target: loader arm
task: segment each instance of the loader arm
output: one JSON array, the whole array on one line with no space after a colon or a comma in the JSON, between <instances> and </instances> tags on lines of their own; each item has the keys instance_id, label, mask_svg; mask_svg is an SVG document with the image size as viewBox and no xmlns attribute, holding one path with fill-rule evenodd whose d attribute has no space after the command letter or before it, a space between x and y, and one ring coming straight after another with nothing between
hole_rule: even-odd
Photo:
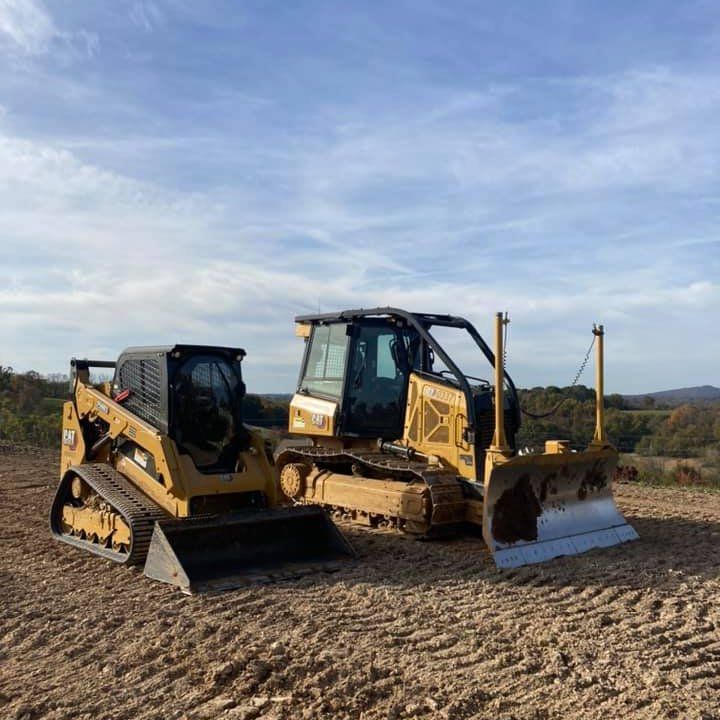
<instances>
[{"instance_id":1,"label":"loader arm","mask_svg":"<svg viewBox=\"0 0 720 720\"><path fill-rule=\"evenodd\" d=\"M109 461L111 443L119 438L128 438L135 446L131 461L126 457L118 458L116 468L132 479L138 487L171 515L180 516L189 514L187 506L188 491L174 442L95 387L88 386L78 379L75 395L75 405L79 420L93 425L99 421L99 426L108 428L86 451L86 460L93 462L100 460ZM62 460L62 466L66 471L70 466L80 464L83 460L69 455ZM147 467L152 457L154 472L151 476Z\"/></svg>"},{"instance_id":2,"label":"loader arm","mask_svg":"<svg viewBox=\"0 0 720 720\"><path fill-rule=\"evenodd\" d=\"M221 484L216 477L200 473L187 455L178 454L177 445L169 437L129 411L100 390L77 379L76 383L75 400L65 414L77 413L78 425L104 429L95 431L96 438L92 444L85 443L76 449L63 445L61 468L63 473L72 466L86 462L109 461L112 442L121 439L129 446L124 452L115 454L114 466L172 516L185 517L192 514L191 503L193 498L222 493L255 492L265 494L267 506L276 504L277 488L274 472L266 458L264 442L259 433L251 432L249 450L240 456L242 472L227 474Z\"/></svg>"}]
</instances>

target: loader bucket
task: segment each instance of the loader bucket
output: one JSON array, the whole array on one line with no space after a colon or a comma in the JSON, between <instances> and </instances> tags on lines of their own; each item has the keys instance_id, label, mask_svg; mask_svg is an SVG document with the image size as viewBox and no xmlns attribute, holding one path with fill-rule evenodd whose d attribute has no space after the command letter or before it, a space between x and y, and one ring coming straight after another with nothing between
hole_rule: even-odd
<instances>
[{"instance_id":1,"label":"loader bucket","mask_svg":"<svg viewBox=\"0 0 720 720\"><path fill-rule=\"evenodd\" d=\"M345 562L355 557L354 550L321 508L316 506L293 507L217 516L210 516L156 522L144 569L145 576L178 586L186 594L205 591L229 589L252 583L280 580L320 571L336 571Z\"/></svg>"},{"instance_id":2,"label":"loader bucket","mask_svg":"<svg viewBox=\"0 0 720 720\"><path fill-rule=\"evenodd\" d=\"M639 536L620 514L613 498L611 486L618 455L612 448L582 452L518 456L487 468L484 488L483 536L499 568L508 568L537 563L559 556L578 554L595 547L607 547L635 539Z\"/></svg>"}]
</instances>

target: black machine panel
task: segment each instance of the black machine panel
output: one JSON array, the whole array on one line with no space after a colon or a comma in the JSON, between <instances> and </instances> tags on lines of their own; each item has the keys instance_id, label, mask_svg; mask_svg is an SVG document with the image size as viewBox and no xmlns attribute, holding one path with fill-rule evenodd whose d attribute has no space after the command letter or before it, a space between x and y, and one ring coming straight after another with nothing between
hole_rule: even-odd
<instances>
[{"instance_id":1,"label":"black machine panel","mask_svg":"<svg viewBox=\"0 0 720 720\"><path fill-rule=\"evenodd\" d=\"M242 426L241 407L246 388L242 380L240 362L245 354L242 349L181 345L169 346L128 348L121 354L116 366L113 382L113 397L124 394L123 406L151 425L175 440L181 452L190 454L197 468L205 472L232 472L239 450L247 444L247 434Z\"/></svg>"}]
</instances>

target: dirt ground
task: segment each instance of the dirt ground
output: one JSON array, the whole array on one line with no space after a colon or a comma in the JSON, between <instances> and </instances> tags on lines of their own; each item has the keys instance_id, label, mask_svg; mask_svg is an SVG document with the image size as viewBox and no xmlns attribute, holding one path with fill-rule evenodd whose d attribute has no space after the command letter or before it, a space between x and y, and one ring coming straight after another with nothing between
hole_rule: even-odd
<instances>
[{"instance_id":1,"label":"dirt ground","mask_svg":"<svg viewBox=\"0 0 720 720\"><path fill-rule=\"evenodd\" d=\"M720 494L626 486L616 489L621 508L640 534L641 541L511 572L497 571L479 538L429 543L342 525L361 559L341 572L206 596L187 597L174 589L50 539L45 520L56 481L57 458L49 452L4 449L0 454L0 719L208 718L490 718L536 720L547 718L720 718Z\"/></svg>"}]
</instances>

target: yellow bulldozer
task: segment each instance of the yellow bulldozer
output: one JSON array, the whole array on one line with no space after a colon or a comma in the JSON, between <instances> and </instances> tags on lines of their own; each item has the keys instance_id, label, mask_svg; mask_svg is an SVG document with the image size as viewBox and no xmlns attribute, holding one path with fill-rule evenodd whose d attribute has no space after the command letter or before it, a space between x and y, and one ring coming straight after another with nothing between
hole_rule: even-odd
<instances>
[{"instance_id":1,"label":"yellow bulldozer","mask_svg":"<svg viewBox=\"0 0 720 720\"><path fill-rule=\"evenodd\" d=\"M172 346L127 348L115 361L72 360L71 365L72 399L63 405L61 479L50 512L50 531L61 541L121 564L143 564L146 576L179 586L185 593L233 587L249 582L294 576L317 570L335 570L355 553L321 507L281 507L272 453L259 431L243 424L242 403L245 392L241 371L244 349L176 344ZM114 369L113 381L93 384L89 375L92 368Z\"/></svg>"},{"instance_id":2,"label":"yellow bulldozer","mask_svg":"<svg viewBox=\"0 0 720 720\"><path fill-rule=\"evenodd\" d=\"M632 540L638 536L616 508L611 489L618 453L605 437L603 422L603 328L593 328L597 342L597 421L594 439L586 449L575 453L564 440L547 440L543 452L520 452L514 445L522 414L515 385L504 367L503 335L507 318L497 314L494 353L470 322L457 316L413 313L396 308L387 307L296 317L296 333L306 344L298 386L290 404L289 432L301 438L278 448L276 459L283 493L298 504L315 503L366 525L392 527L425 537L454 534L469 524L479 527L498 567L515 567ZM459 332L492 373L493 381L464 373L446 348Z\"/></svg>"}]
</instances>

